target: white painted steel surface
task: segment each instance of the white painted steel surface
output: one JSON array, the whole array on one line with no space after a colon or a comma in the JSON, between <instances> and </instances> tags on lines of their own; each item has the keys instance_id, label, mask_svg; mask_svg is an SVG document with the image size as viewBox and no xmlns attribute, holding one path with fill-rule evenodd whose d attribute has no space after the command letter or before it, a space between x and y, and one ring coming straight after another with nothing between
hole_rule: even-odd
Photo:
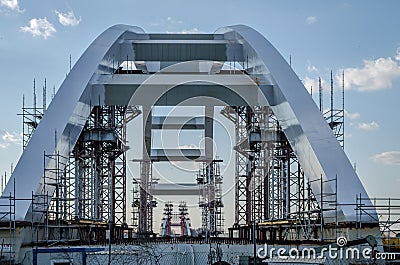
<instances>
[{"instance_id":1,"label":"white painted steel surface","mask_svg":"<svg viewBox=\"0 0 400 265\"><path fill-rule=\"evenodd\" d=\"M277 50L258 32L246 26L239 25L219 29L216 33L224 36L225 40L242 44L241 54L237 58L248 58L252 67L249 77L243 75L239 78L231 74L231 78L226 77L229 92L229 81L237 78L239 83L243 81L243 87L233 81L233 94L242 98L244 103L250 105L263 105L270 104L306 174L312 181L322 176L323 180L338 179L338 213L339 221L356 221L354 207L355 195L368 196L356 173L325 120L300 80ZM50 161L43 162L43 154L54 154L56 149L62 156L67 157L78 138L93 106L103 104L107 101L106 94L107 85L111 85L115 60L123 60L127 55L133 59L135 55L133 49L124 41L141 40L148 38L141 28L122 25L118 25L110 28L100 35L88 48L78 61L61 86L43 118L31 138L19 161L3 194L8 195L13 192L14 179L16 184L16 198L30 199L33 194L53 193L50 186L47 191L43 191L42 179L45 166L49 166ZM176 85L197 82L199 86L192 91L200 92L204 83L213 83L213 76L203 77L181 77L185 80L173 80L176 76L157 74L145 79L134 92L130 102L154 105L165 94L178 89ZM18 200L16 206L16 220L31 220L30 200ZM213 98L215 92L209 92L208 99L214 105L230 105L230 96L223 98L227 93L222 90ZM150 92L144 88L146 84L163 83L163 79L172 81L163 88L157 87ZM138 83L127 76L120 76L115 85ZM335 192L334 181L323 185L324 192ZM364 215L364 221L375 222L376 212L371 210L370 216ZM227 58L233 58L239 49L227 49ZM312 187L315 194L320 193L320 184L314 181ZM195 103L209 104L205 100L191 101ZM0 199L0 204L8 204L8 199ZM184 99L190 99L190 92ZM220 82L221 87L227 85ZM118 89L110 93L118 93ZM181 68L186 65L179 64ZM185 103L190 104L190 100Z\"/></svg>"}]
</instances>

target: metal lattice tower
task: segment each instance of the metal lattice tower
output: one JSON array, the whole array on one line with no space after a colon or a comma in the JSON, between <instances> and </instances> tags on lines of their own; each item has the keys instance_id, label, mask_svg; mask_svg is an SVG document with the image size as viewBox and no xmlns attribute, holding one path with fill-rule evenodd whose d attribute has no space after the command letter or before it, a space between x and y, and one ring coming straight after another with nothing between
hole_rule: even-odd
<instances>
[{"instance_id":1,"label":"metal lattice tower","mask_svg":"<svg viewBox=\"0 0 400 265\"><path fill-rule=\"evenodd\" d=\"M247 169L248 161L247 154L239 149L240 143L244 142L248 136L247 124L246 115L246 107L238 107L232 108L226 107L223 113L233 121L235 122L235 131L236 143L235 148L236 152L235 157L235 164L236 168L235 173L235 223L236 225L248 223L248 219L250 222L249 213L251 213L250 208L250 202L248 201L247 176Z\"/></svg>"},{"instance_id":2,"label":"metal lattice tower","mask_svg":"<svg viewBox=\"0 0 400 265\"><path fill-rule=\"evenodd\" d=\"M220 168L219 163L223 161L220 160L214 160L209 163L207 162L203 162L197 177L197 182L199 185L200 192L199 205L202 211L202 227L203 233L208 233L211 235L218 235L224 232L224 220L222 208L223 208L222 195L222 185L223 179L220 173Z\"/></svg>"},{"instance_id":3,"label":"metal lattice tower","mask_svg":"<svg viewBox=\"0 0 400 265\"><path fill-rule=\"evenodd\" d=\"M254 219L257 223L265 221L271 222L285 220L291 222L298 222L299 226L294 230L296 234L291 234L292 239L299 239L300 229L307 237L311 236L311 230L320 224L321 212L314 194L311 190L300 164L283 132L280 128L279 123L269 107L225 107L222 114L235 123L236 139L235 149L236 153L236 175L235 198L235 223L233 228L237 229L242 226L249 228ZM241 238L249 236L248 231L239 229Z\"/></svg>"},{"instance_id":4,"label":"metal lattice tower","mask_svg":"<svg viewBox=\"0 0 400 265\"><path fill-rule=\"evenodd\" d=\"M71 222L88 221L93 223L100 222L108 222L113 225L126 225L126 158L125 154L126 148L126 130L125 107L115 106L94 107L94 108L78 141L71 153L70 157L64 157L59 154L51 155L44 154L44 174L42 195L32 195L33 211L41 214L42 218L33 226L34 230L43 229L44 233L43 239L36 237L36 241L68 240L71 235L68 231L72 231L70 226ZM90 241L90 234L83 232L81 239ZM54 136L57 140L57 132ZM112 238L117 235L113 233Z\"/></svg>"},{"instance_id":5,"label":"metal lattice tower","mask_svg":"<svg viewBox=\"0 0 400 265\"><path fill-rule=\"evenodd\" d=\"M173 202L171 201L167 202L166 201L164 208L164 216L162 220L162 230L164 230L165 231L161 231L161 235L164 236L171 236L171 230L173 214Z\"/></svg>"},{"instance_id":6,"label":"metal lattice tower","mask_svg":"<svg viewBox=\"0 0 400 265\"><path fill-rule=\"evenodd\" d=\"M140 164L141 179L140 180L140 189L139 212L139 216L138 233L147 234L153 232L153 206L154 208L156 203L153 199L153 195L151 194L152 176L152 161L141 161Z\"/></svg>"},{"instance_id":7,"label":"metal lattice tower","mask_svg":"<svg viewBox=\"0 0 400 265\"><path fill-rule=\"evenodd\" d=\"M266 219L267 215L268 196L266 196L268 189L268 173L272 150L273 142L275 138L275 125L272 119L272 112L269 107L264 107L254 106L250 112L251 118L251 125L249 128L249 155L251 168L250 173L252 177L252 182L251 186L253 194L251 195L251 199L254 209L252 209L253 214L252 221L260 222Z\"/></svg>"},{"instance_id":8,"label":"metal lattice tower","mask_svg":"<svg viewBox=\"0 0 400 265\"><path fill-rule=\"evenodd\" d=\"M277 133L277 139L274 144L273 151L273 157L272 162L270 166L269 179L269 189L270 193L269 198L269 207L270 205L268 220L281 220L289 218L290 208L290 180L289 176L290 156L290 150L286 142L286 140L282 132L278 128Z\"/></svg>"},{"instance_id":9,"label":"metal lattice tower","mask_svg":"<svg viewBox=\"0 0 400 265\"><path fill-rule=\"evenodd\" d=\"M132 192L132 217L131 224L135 232L137 232L138 231L139 219L140 198L140 182L135 178L133 178L132 183L133 187Z\"/></svg>"},{"instance_id":10,"label":"metal lattice tower","mask_svg":"<svg viewBox=\"0 0 400 265\"><path fill-rule=\"evenodd\" d=\"M236 152L236 169L235 178L236 182L235 191L235 225L251 224L253 220L259 221L266 220L268 213L268 186L267 179L268 181L269 162L272 156L272 147L275 135L274 123L272 121L272 111L267 107L260 107L226 107L222 113L235 123L235 127L236 143L234 148Z\"/></svg>"},{"instance_id":11,"label":"metal lattice tower","mask_svg":"<svg viewBox=\"0 0 400 265\"><path fill-rule=\"evenodd\" d=\"M181 231L181 236L186 236L191 235L190 226L190 219L188 216L188 209L187 204L185 201L181 201L178 206L180 223Z\"/></svg>"},{"instance_id":12,"label":"metal lattice tower","mask_svg":"<svg viewBox=\"0 0 400 265\"><path fill-rule=\"evenodd\" d=\"M132 217L131 224L133 228L133 229L136 233L138 230L139 221L140 195L140 180L139 180L133 176L132 183ZM126 110L125 123L127 124L131 121L138 117L141 113L140 107L136 106L128 106Z\"/></svg>"},{"instance_id":13,"label":"metal lattice tower","mask_svg":"<svg viewBox=\"0 0 400 265\"><path fill-rule=\"evenodd\" d=\"M73 152L76 165L76 199L77 201L75 213L76 218L100 221L110 221L116 224L122 224L126 223L126 160L125 152L126 138L126 124L125 115L126 107L114 106L105 106L103 107L94 107L89 119Z\"/></svg>"}]
</instances>

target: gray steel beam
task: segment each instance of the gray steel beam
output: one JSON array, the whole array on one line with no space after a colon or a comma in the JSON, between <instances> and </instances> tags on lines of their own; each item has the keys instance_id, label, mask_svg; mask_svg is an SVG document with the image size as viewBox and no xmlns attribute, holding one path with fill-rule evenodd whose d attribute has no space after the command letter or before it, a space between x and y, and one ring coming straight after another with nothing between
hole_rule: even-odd
<instances>
[{"instance_id":1,"label":"gray steel beam","mask_svg":"<svg viewBox=\"0 0 400 265\"><path fill-rule=\"evenodd\" d=\"M197 184L187 183L156 183L158 184L153 184L152 189L152 195L157 195L176 196L199 196L200 192L199 187Z\"/></svg>"},{"instance_id":2,"label":"gray steel beam","mask_svg":"<svg viewBox=\"0 0 400 265\"><path fill-rule=\"evenodd\" d=\"M205 118L203 117L182 117L172 116L174 117L166 116L153 116L152 119L152 129L175 130L197 130L204 129L205 125Z\"/></svg>"},{"instance_id":3,"label":"gray steel beam","mask_svg":"<svg viewBox=\"0 0 400 265\"><path fill-rule=\"evenodd\" d=\"M237 106L264 106L268 105L263 96L260 97L260 89L265 93L273 90L270 82L266 81L259 87L255 84L255 80L243 74L236 74L232 75L226 74L193 74L171 73L167 74L162 72L154 75L100 75L95 77L92 86L92 98L97 99L92 104L119 105L166 106L174 106L179 104L181 106L220 106L224 105ZM187 63L187 67L191 67L192 63ZM186 63L180 65L184 68ZM189 100L195 98L197 100Z\"/></svg>"},{"instance_id":4,"label":"gray steel beam","mask_svg":"<svg viewBox=\"0 0 400 265\"><path fill-rule=\"evenodd\" d=\"M240 46L239 44L210 43L171 43L149 42L137 42L133 43L133 47L135 55L135 60L140 61L169 61L176 62L197 60L220 61L227 61L226 51L229 46L233 45ZM239 49L239 47L230 47L228 49Z\"/></svg>"},{"instance_id":5,"label":"gray steel beam","mask_svg":"<svg viewBox=\"0 0 400 265\"><path fill-rule=\"evenodd\" d=\"M152 148L150 157L152 161L184 161L193 160L204 159L202 150L200 149L153 149Z\"/></svg>"}]
</instances>

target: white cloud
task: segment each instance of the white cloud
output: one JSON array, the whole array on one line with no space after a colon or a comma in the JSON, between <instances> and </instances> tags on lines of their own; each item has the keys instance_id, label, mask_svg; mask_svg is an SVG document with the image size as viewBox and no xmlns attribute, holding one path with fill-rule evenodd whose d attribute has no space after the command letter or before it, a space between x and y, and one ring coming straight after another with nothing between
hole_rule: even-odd
<instances>
[{"instance_id":1,"label":"white cloud","mask_svg":"<svg viewBox=\"0 0 400 265\"><path fill-rule=\"evenodd\" d=\"M12 133L9 132L4 130L0 138L0 148L5 148L9 146L11 144L16 144L18 145L22 143L22 134Z\"/></svg>"},{"instance_id":2,"label":"white cloud","mask_svg":"<svg viewBox=\"0 0 400 265\"><path fill-rule=\"evenodd\" d=\"M22 13L23 12L25 11L23 10L21 10L19 6L18 0L0 0L0 6L3 6L11 10Z\"/></svg>"},{"instance_id":3,"label":"white cloud","mask_svg":"<svg viewBox=\"0 0 400 265\"><path fill-rule=\"evenodd\" d=\"M351 8L352 6L350 3L346 2L345 3L344 2L342 6L345 8Z\"/></svg>"},{"instance_id":4,"label":"white cloud","mask_svg":"<svg viewBox=\"0 0 400 265\"><path fill-rule=\"evenodd\" d=\"M202 31L201 31L197 28L196 27L187 29L183 28L184 24L182 20L178 20L170 16L169 17L156 20L156 21L150 24L153 27L158 27L164 32L174 34L191 34L202 33Z\"/></svg>"},{"instance_id":5,"label":"white cloud","mask_svg":"<svg viewBox=\"0 0 400 265\"><path fill-rule=\"evenodd\" d=\"M318 20L316 16L308 16L306 19L306 23L310 25L316 23Z\"/></svg>"},{"instance_id":6,"label":"white cloud","mask_svg":"<svg viewBox=\"0 0 400 265\"><path fill-rule=\"evenodd\" d=\"M156 21L150 24L152 26L157 27L159 26L166 27L168 28L177 26L183 24L183 22L179 20L177 20L169 16L170 17L159 19Z\"/></svg>"},{"instance_id":7,"label":"white cloud","mask_svg":"<svg viewBox=\"0 0 400 265\"><path fill-rule=\"evenodd\" d=\"M63 25L64 26L78 26L81 21L81 17L78 18L80 19L77 19L73 11L70 11L66 13L62 13L57 11L55 11L58 16L59 23Z\"/></svg>"},{"instance_id":8,"label":"white cloud","mask_svg":"<svg viewBox=\"0 0 400 265\"><path fill-rule=\"evenodd\" d=\"M400 78L400 66L398 62L389 57L387 58L379 58L375 60L364 60L364 65L360 68L348 68L344 69L345 75L345 89L352 89L360 91L371 91L392 88L393 82L396 79ZM336 75L336 82L341 84L342 80L342 69ZM395 59L400 59L400 55L398 53Z\"/></svg>"},{"instance_id":9,"label":"white cloud","mask_svg":"<svg viewBox=\"0 0 400 265\"><path fill-rule=\"evenodd\" d=\"M354 136L351 134L345 133L344 137L347 138L351 138Z\"/></svg>"},{"instance_id":10,"label":"white cloud","mask_svg":"<svg viewBox=\"0 0 400 265\"><path fill-rule=\"evenodd\" d=\"M194 34L201 33L198 28L194 28L190 29L185 30L187 29L185 29L178 32L178 33L185 34Z\"/></svg>"},{"instance_id":11,"label":"white cloud","mask_svg":"<svg viewBox=\"0 0 400 265\"><path fill-rule=\"evenodd\" d=\"M203 33L197 28L193 28L191 29L186 29L178 31L168 31L165 33L174 34L194 34Z\"/></svg>"},{"instance_id":12,"label":"white cloud","mask_svg":"<svg viewBox=\"0 0 400 265\"><path fill-rule=\"evenodd\" d=\"M306 76L303 81L303 83L306 88L309 92L310 94L311 90L311 88L312 86L313 94L318 94L319 92L319 82L318 78L314 79L307 76ZM327 81L323 79L321 79L321 86L323 90L327 89L330 87Z\"/></svg>"},{"instance_id":13,"label":"white cloud","mask_svg":"<svg viewBox=\"0 0 400 265\"><path fill-rule=\"evenodd\" d=\"M169 16L170 17L166 17L168 18L166 19L168 23L173 24L182 24L183 22L179 20L176 20Z\"/></svg>"},{"instance_id":14,"label":"white cloud","mask_svg":"<svg viewBox=\"0 0 400 265\"><path fill-rule=\"evenodd\" d=\"M384 152L376 155L371 158L376 162L377 162L389 165L400 165L400 152L398 151L391 151L387 152Z\"/></svg>"},{"instance_id":15,"label":"white cloud","mask_svg":"<svg viewBox=\"0 0 400 265\"><path fill-rule=\"evenodd\" d=\"M398 47L396 51L396 55L395 59L399 61L400 61L400 47Z\"/></svg>"},{"instance_id":16,"label":"white cloud","mask_svg":"<svg viewBox=\"0 0 400 265\"><path fill-rule=\"evenodd\" d=\"M27 32L30 33L35 37L40 36L46 39L51 36L56 32L57 32L53 24L52 24L48 21L46 17L44 18L37 18L39 19L34 18L29 21L29 26L22 27L19 29L23 32Z\"/></svg>"},{"instance_id":17,"label":"white cloud","mask_svg":"<svg viewBox=\"0 0 400 265\"><path fill-rule=\"evenodd\" d=\"M376 130L380 128L379 124L374 121L370 122L372 123L359 123L358 125L358 129L359 129L367 131L372 131Z\"/></svg>"},{"instance_id":18,"label":"white cloud","mask_svg":"<svg viewBox=\"0 0 400 265\"><path fill-rule=\"evenodd\" d=\"M307 67L307 71L311 73L314 72L318 72L318 69L313 65L308 65Z\"/></svg>"},{"instance_id":19,"label":"white cloud","mask_svg":"<svg viewBox=\"0 0 400 265\"><path fill-rule=\"evenodd\" d=\"M360 118L360 114L356 112L355 113L351 113L346 110L345 111L345 117L346 117L351 120L355 120L359 118Z\"/></svg>"}]
</instances>

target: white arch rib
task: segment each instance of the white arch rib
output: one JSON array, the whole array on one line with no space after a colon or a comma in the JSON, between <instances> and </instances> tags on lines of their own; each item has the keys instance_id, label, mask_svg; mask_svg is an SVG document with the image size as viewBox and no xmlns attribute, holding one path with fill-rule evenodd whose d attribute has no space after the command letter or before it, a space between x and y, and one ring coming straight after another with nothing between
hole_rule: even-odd
<instances>
[{"instance_id":1,"label":"white arch rib","mask_svg":"<svg viewBox=\"0 0 400 265\"><path fill-rule=\"evenodd\" d=\"M217 33L224 34L225 38L234 40L242 43L244 54L256 63L255 73L262 75L273 85L272 93L264 94L278 119L306 175L312 180L316 180L321 176L324 181L323 190L327 193L333 193L335 189L333 179L338 178L338 188L337 192L339 221L346 221L353 222L357 220L354 209L355 195L369 198L364 188L347 157L337 141L331 130L297 76L271 43L255 30L246 26L238 25L219 29ZM94 102L100 101L92 90L92 79L95 74L101 72L111 74L113 69L109 64L108 58L120 53L119 42L128 39L133 39L135 33L144 33L141 28L123 25L116 25L106 30L88 47L64 81L40 123L36 129L16 166L3 194L6 196L11 193L14 197L29 199L32 194L39 194L43 193L42 181L44 169L51 161L43 161L43 154L53 154L57 151L62 157L68 157L80 134L91 111ZM16 220L31 220L31 200L18 200L16 204ZM373 209L363 221L368 222L376 222L376 213ZM317 195L320 191L320 183L314 181L312 187ZM2 198L0 204L8 204L7 199ZM13 186L14 180L16 184L16 190L14 195Z\"/></svg>"}]
</instances>

